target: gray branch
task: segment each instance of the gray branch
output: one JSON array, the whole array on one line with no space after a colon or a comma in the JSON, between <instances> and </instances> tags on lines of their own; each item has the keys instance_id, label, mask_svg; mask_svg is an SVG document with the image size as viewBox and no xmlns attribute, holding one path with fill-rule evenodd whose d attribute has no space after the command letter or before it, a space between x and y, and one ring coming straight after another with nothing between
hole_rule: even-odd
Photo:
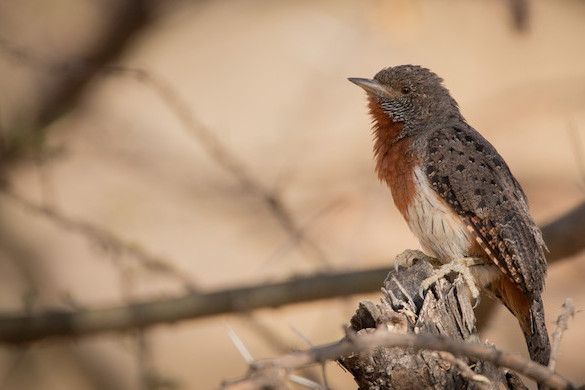
<instances>
[{"instance_id":1,"label":"gray branch","mask_svg":"<svg viewBox=\"0 0 585 390\"><path fill-rule=\"evenodd\" d=\"M261 308L276 307L287 304L304 302L370 292L375 290L372 286L379 286L387 273L387 267L362 271L334 272L296 278L276 283L265 283L244 287L239 287L207 293L194 292L178 297L137 303L125 306L73 311L47 311L30 314L16 314L0 313L0 343L19 343L59 336L78 336L109 331L124 331L140 328L145 328L153 325L228 313L239 313Z\"/></svg>"},{"instance_id":2,"label":"gray branch","mask_svg":"<svg viewBox=\"0 0 585 390\"><path fill-rule=\"evenodd\" d=\"M466 287L462 283L462 277L453 284L443 278L422 300L419 294L419 288L424 279L432 275L433 269L432 265L425 261L419 261L411 267L390 273L384 283L382 303L376 304L367 301L360 303L359 308L351 320L351 331L357 335L370 335L378 329L389 329L399 334L410 335L420 334L441 336L456 341L477 344L479 339L476 333L475 318ZM465 357L458 360L446 360L444 356L428 350L419 350L411 348L377 347L343 357L339 361L353 376L360 389L446 388L460 389L465 388L489 389L493 387L509 389L505 373L491 363Z\"/></svg>"},{"instance_id":3,"label":"gray branch","mask_svg":"<svg viewBox=\"0 0 585 390\"><path fill-rule=\"evenodd\" d=\"M556 219L542 227L543 236L550 252L547 257L549 265L560 260L580 253L585 247L585 202L583 202Z\"/></svg>"},{"instance_id":4,"label":"gray branch","mask_svg":"<svg viewBox=\"0 0 585 390\"><path fill-rule=\"evenodd\" d=\"M149 327L154 325L229 313L240 313L262 308L275 307L284 305L374 292L379 290L381 283L390 271L390 266L373 269L358 271L335 272L331 271L296 278L276 283L261 283L249 286L243 286L207 293L191 292L180 297L141 302L126 306L111 307L73 311L41 311L29 314L17 313L0 313L0 343L20 343L55 337L72 337L111 331L124 331ZM581 251L585 245L585 202L543 228L553 259L560 259L558 240L565 236L575 237L572 241L563 241L571 250L571 254Z\"/></svg>"},{"instance_id":5,"label":"gray branch","mask_svg":"<svg viewBox=\"0 0 585 390\"><path fill-rule=\"evenodd\" d=\"M262 388L267 389L285 388L297 369L327 361L336 360L353 375L359 389L433 389L438 388L461 389L527 389L515 372L555 389L570 389L574 387L569 381L548 368L514 354L506 353L480 341L476 330L474 313L467 288L461 278L450 280L442 279L421 298L418 293L421 282L432 274L433 267L420 252L409 252L419 259L411 267L390 272L384 283L382 301L376 304L368 301L360 303L345 337L338 342L314 347L304 351L291 352L276 358L249 362L249 371L243 378L223 383L223 388L229 390Z\"/></svg>"}]
</instances>

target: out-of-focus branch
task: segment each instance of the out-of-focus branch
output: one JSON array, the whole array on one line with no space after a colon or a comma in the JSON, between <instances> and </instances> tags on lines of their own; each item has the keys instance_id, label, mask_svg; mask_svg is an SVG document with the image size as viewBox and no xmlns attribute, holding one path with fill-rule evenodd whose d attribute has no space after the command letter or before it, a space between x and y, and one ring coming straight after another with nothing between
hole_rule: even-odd
<instances>
[{"instance_id":1,"label":"out-of-focus branch","mask_svg":"<svg viewBox=\"0 0 585 390\"><path fill-rule=\"evenodd\" d=\"M22 141L28 137L34 142L51 123L73 107L93 78L100 73L104 66L115 60L131 45L134 40L154 19L156 2L149 0L106 1L103 12L108 16L104 21L103 35L97 39L74 61L69 60L65 63L49 63L35 56L26 49L19 47L4 39L0 39L0 48L12 58L19 62L51 73L54 78L51 85L41 97L39 104L39 110L34 114L30 128L24 129L3 141L1 158L6 161L19 157L22 152L22 148L30 147L29 142Z\"/></svg>"},{"instance_id":2,"label":"out-of-focus branch","mask_svg":"<svg viewBox=\"0 0 585 390\"><path fill-rule=\"evenodd\" d=\"M336 360L352 374L360 389L381 388L441 388L516 389L525 388L518 377L500 368L507 368L556 389L570 389L575 388L568 380L548 368L515 354L503 352L490 345L480 343L476 331L471 298L463 279L457 279L453 282L442 279L421 297L417 294L421 282L433 274L433 267L425 255L417 251L407 251L406 256L412 256L417 260L411 267L390 271L384 282L381 303L361 302L351 321L346 337L337 342L313 347L303 351L289 353L276 358L254 361L248 359L249 367L248 373L241 379L224 383L223 389L251 389L258 384L269 385L276 389L285 384L294 370L316 364ZM441 351L434 354L428 351Z\"/></svg>"},{"instance_id":3,"label":"out-of-focus branch","mask_svg":"<svg viewBox=\"0 0 585 390\"><path fill-rule=\"evenodd\" d=\"M64 229L81 235L96 244L102 249L117 257L128 255L136 259L142 267L151 272L168 276L181 282L186 289L192 292L196 292L196 285L187 274L173 267L171 261L149 253L143 248L135 244L122 239L111 232L87 222L71 218L63 214L54 208L37 205L11 191L6 188L0 188L0 192L9 197L27 211L45 218ZM292 349L274 330L264 324L257 318L248 313L242 316L242 320L249 325L250 329L256 332L279 353L283 353ZM139 332L137 336L139 345L143 354L148 355L148 346L146 342L146 335ZM305 371L304 375L310 378L315 377L314 373ZM145 361L139 361L144 365Z\"/></svg>"},{"instance_id":4,"label":"out-of-focus branch","mask_svg":"<svg viewBox=\"0 0 585 390\"><path fill-rule=\"evenodd\" d=\"M227 313L239 313L261 308L277 307L282 305L366 293L377 290L389 269L385 267L363 271L333 272L296 278L276 283L265 283L243 287L238 287L206 293L191 293L178 297L137 303L126 306L122 306L74 311L45 311L27 315L0 312L0 343L19 343L59 336L78 336L109 331L125 331L138 328L145 328L156 324L167 323Z\"/></svg>"},{"instance_id":5,"label":"out-of-focus branch","mask_svg":"<svg viewBox=\"0 0 585 390\"><path fill-rule=\"evenodd\" d=\"M508 0L511 19L513 28L519 32L525 32L529 29L530 15L530 0Z\"/></svg>"},{"instance_id":6,"label":"out-of-focus branch","mask_svg":"<svg viewBox=\"0 0 585 390\"><path fill-rule=\"evenodd\" d=\"M79 61L83 65L79 67L74 67L68 75L62 74L55 88L43 97L40 110L37 115L36 128L41 130L70 108L75 106L75 102L85 90L86 86L101 69L105 65L110 63L117 58L132 44L139 33L152 23L154 17L152 0L127 0L121 2L117 1L111 2L107 11L110 15L103 30L104 34L82 57Z\"/></svg>"},{"instance_id":7,"label":"out-of-focus branch","mask_svg":"<svg viewBox=\"0 0 585 390\"><path fill-rule=\"evenodd\" d=\"M25 49L21 48L16 48L5 40L0 40L0 49L19 60L30 66L41 67L65 79L72 78L74 85L76 79L80 78L79 73L94 76L98 74L107 75L119 75L132 78L152 90L175 116L186 131L194 137L208 156L225 171L236 180L243 190L263 203L267 209L289 236L290 242L298 244L315 260L322 266L329 266L329 262L325 253L318 243L308 236L305 230L290 211L279 192L267 188L250 172L245 163L238 158L219 138L196 117L186 101L182 98L178 92L165 81L142 69L92 62L82 62L68 66L52 66L41 61ZM4 151L0 150L0 158L9 158L11 153L5 139L0 142L0 147L5 147ZM51 108L52 116L62 112ZM66 104L56 103L60 106L70 107L71 101Z\"/></svg>"},{"instance_id":8,"label":"out-of-focus branch","mask_svg":"<svg viewBox=\"0 0 585 390\"><path fill-rule=\"evenodd\" d=\"M585 201L556 219L542 227L543 236L550 252L547 257L549 265L581 252L585 247Z\"/></svg>"},{"instance_id":9,"label":"out-of-focus branch","mask_svg":"<svg viewBox=\"0 0 585 390\"><path fill-rule=\"evenodd\" d=\"M149 253L143 248L135 243L124 240L113 233L107 230L85 221L66 216L55 208L38 205L19 195L6 186L0 188L0 192L18 205L23 209L35 215L41 216L47 219L64 230L79 234L93 243L98 247L108 253L117 256L128 256L134 259L145 269L162 275L166 275L181 282L186 289L194 292L197 288L195 282L185 273L175 268L169 260L163 258Z\"/></svg>"},{"instance_id":10,"label":"out-of-focus branch","mask_svg":"<svg viewBox=\"0 0 585 390\"><path fill-rule=\"evenodd\" d=\"M122 331L135 328L144 328L152 325L221 314L245 312L257 309L372 292L377 291L381 281L390 270L390 266L362 271L331 272L301 277L278 283L260 283L256 285L234 288L206 293L194 293L175 298L139 303L127 306L70 312L40 312L28 315L10 313L0 314L0 342L15 343L37 340L49 337L82 335L107 331ZM549 235L562 237L562 233L572 234L566 230L567 224L555 221L544 227ZM570 220L582 218L585 206L581 205L560 219ZM582 229L580 226L570 223L573 228Z\"/></svg>"},{"instance_id":11,"label":"out-of-focus branch","mask_svg":"<svg viewBox=\"0 0 585 390\"><path fill-rule=\"evenodd\" d=\"M196 117L186 101L180 96L178 92L162 79L142 69L138 69L118 66L111 66L105 69L108 73L129 76L153 90L166 106L176 117L187 132L194 136L203 149L211 159L234 178L238 182L242 189L262 202L288 235L293 243L299 243L308 253L311 257L323 266L330 266L329 261L324 251L314 240L310 238L290 211L279 193L268 189L251 173L244 162L239 159L215 133L208 128Z\"/></svg>"}]
</instances>

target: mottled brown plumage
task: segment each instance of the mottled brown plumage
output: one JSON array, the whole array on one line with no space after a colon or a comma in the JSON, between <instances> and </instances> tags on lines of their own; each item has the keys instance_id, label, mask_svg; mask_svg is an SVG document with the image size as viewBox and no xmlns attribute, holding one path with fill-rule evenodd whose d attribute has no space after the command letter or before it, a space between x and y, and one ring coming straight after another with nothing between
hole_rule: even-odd
<instances>
[{"instance_id":1,"label":"mottled brown plumage","mask_svg":"<svg viewBox=\"0 0 585 390\"><path fill-rule=\"evenodd\" d=\"M433 132L428 139L427 152L424 167L432 186L457 212L472 232L486 253L502 272L530 297L541 292L543 288L546 265L543 248L544 244L540 232L530 217L525 195L504 161L492 145L471 127L463 123L458 126L453 126Z\"/></svg>"},{"instance_id":2,"label":"mottled brown plumage","mask_svg":"<svg viewBox=\"0 0 585 390\"><path fill-rule=\"evenodd\" d=\"M479 278L488 290L501 300L518 319L526 338L531 358L542 364L548 364L550 350L541 297L546 271L545 248L541 233L530 216L526 196L505 162L492 145L465 121L456 103L442 83L442 79L427 69L417 66L405 65L383 69L372 79L349 79L368 92L370 112L374 120L376 169L379 177L389 185L395 202L411 229L419 239L424 249L445 263L463 257L479 257L483 259L489 272Z\"/></svg>"}]
</instances>

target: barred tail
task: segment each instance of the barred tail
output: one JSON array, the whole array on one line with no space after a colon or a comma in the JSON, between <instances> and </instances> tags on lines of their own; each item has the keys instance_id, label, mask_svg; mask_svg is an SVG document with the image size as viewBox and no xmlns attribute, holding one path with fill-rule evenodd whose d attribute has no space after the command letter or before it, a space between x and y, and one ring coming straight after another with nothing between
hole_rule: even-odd
<instances>
[{"instance_id":1,"label":"barred tail","mask_svg":"<svg viewBox=\"0 0 585 390\"><path fill-rule=\"evenodd\" d=\"M522 291L507 278L503 277L492 285L491 289L495 294L516 317L520 325L524 335L530 357L534 361L542 365L547 366L549 362L551 350L548 334L545 321L543 303L540 295L535 296L532 300L526 297ZM539 389L543 387L539 384Z\"/></svg>"},{"instance_id":2,"label":"barred tail","mask_svg":"<svg viewBox=\"0 0 585 390\"><path fill-rule=\"evenodd\" d=\"M529 312L529 320L530 328L523 330L531 360L545 366L549 364L551 349L544 316L544 309L541 297L537 296L532 303Z\"/></svg>"}]
</instances>

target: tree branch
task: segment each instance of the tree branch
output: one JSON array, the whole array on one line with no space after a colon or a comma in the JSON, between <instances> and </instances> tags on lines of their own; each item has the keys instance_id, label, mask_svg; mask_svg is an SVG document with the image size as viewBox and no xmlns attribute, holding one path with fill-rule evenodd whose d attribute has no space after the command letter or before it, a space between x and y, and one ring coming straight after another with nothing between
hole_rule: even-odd
<instances>
[{"instance_id":1,"label":"tree branch","mask_svg":"<svg viewBox=\"0 0 585 390\"><path fill-rule=\"evenodd\" d=\"M185 131L196 139L204 151L215 163L236 180L243 190L261 202L284 230L293 244L300 244L302 249L323 268L331 267L325 252L316 241L311 238L299 223L278 191L266 188L262 183L213 131L204 125L194 114L187 101L166 81L143 69L114 65L106 65L105 61L92 61L56 66L41 60L24 48L16 47L5 39L0 38L0 49L27 65L37 67L55 74L64 81L57 91L65 101L61 101L54 96L42 107L38 127L46 125L59 116L66 107L68 110L81 93L81 90L90 79L99 74L123 76L134 80L151 89L177 119ZM10 160L20 153L17 146L21 144L22 134L18 134L16 140L4 140L0 137L0 160ZM152 13L150 0L132 0L133 6L139 7L138 19L146 22L146 13ZM33 130L38 132L43 129L40 127Z\"/></svg>"},{"instance_id":2,"label":"tree branch","mask_svg":"<svg viewBox=\"0 0 585 390\"><path fill-rule=\"evenodd\" d=\"M228 313L239 313L258 309L366 293L378 291L381 282L391 269L390 267L381 267L369 270L321 273L299 277L276 283L261 283L254 285L237 287L206 293L192 292L183 296L174 298L141 302L132 305L68 312L45 311L30 314L12 313L0 313L0 343L19 343L59 336L77 336L109 331L124 331L137 328L145 328L153 325ZM558 219L545 226L543 230L547 232L551 249L557 248L554 237L563 237L562 234L572 235L571 229L583 231L585 220L581 226L578 222L585 219L585 203ZM574 253L583 247L582 235L575 243L571 243ZM561 257L551 250L551 258Z\"/></svg>"},{"instance_id":3,"label":"tree branch","mask_svg":"<svg viewBox=\"0 0 585 390\"><path fill-rule=\"evenodd\" d=\"M104 67L122 55L135 39L153 20L155 16L156 3L151 0L130 0L121 2L114 0L104 5L104 12L109 16L104 19L105 26L102 35L86 48L79 58L60 63L53 63L37 57L26 49L13 44L4 38L0 38L0 48L13 59L28 66L34 67L42 71L51 73L53 77L52 86L40 96L39 110L31 115L32 120L29 128L24 129L8 138L3 140L1 159L7 161L19 158L28 147L35 146L34 144L50 124L72 108L83 94L89 84Z\"/></svg>"},{"instance_id":4,"label":"tree branch","mask_svg":"<svg viewBox=\"0 0 585 390\"><path fill-rule=\"evenodd\" d=\"M69 232L73 232L80 235L94 244L108 254L124 256L128 256L134 259L146 270L171 277L180 282L186 290L193 291L197 290L197 285L188 274L176 268L171 261L160 256L155 255L149 252L137 244L123 239L117 236L113 233L105 229L86 221L76 219L65 215L55 208L38 205L21 196L15 192L8 186L0 186L0 193L14 202L24 210L32 214L43 216L62 229Z\"/></svg>"},{"instance_id":5,"label":"tree branch","mask_svg":"<svg viewBox=\"0 0 585 390\"><path fill-rule=\"evenodd\" d=\"M448 352L454 355L467 357L495 364L496 366L510 369L555 389L572 389L577 388L569 380L551 371L546 367L515 354L503 352L493 347L484 344L464 342L427 334L412 334L394 333L385 329L380 329L371 333L360 335L350 338L345 338L337 342L323 345L306 350L295 352L273 359L264 360L255 362L251 368L252 372L265 369L272 370L276 368L284 370L292 370L327 361L333 361L343 357L382 347L393 347L410 348L416 351L427 350Z\"/></svg>"},{"instance_id":6,"label":"tree branch","mask_svg":"<svg viewBox=\"0 0 585 390\"><path fill-rule=\"evenodd\" d=\"M7 313L0 313L0 343L19 343L59 336L77 336L109 331L125 331L138 328L145 328L153 325L228 313L239 313L261 308L276 307L287 304L305 302L371 292L384 278L389 269L384 267L370 270L326 273L296 278L276 283L268 283L243 287L238 287L207 293L190 293L180 297L142 302L130 305L88 310L70 311L45 311L27 315Z\"/></svg>"},{"instance_id":7,"label":"tree branch","mask_svg":"<svg viewBox=\"0 0 585 390\"><path fill-rule=\"evenodd\" d=\"M555 389L573 389L574 385L548 368L517 355L503 352L490 345L480 343L475 329L475 320L468 290L461 277L452 282L443 278L421 297L417 293L422 281L432 274L433 268L422 253L408 250L408 255L417 259L412 267L390 272L384 283L382 303L362 302L351 320L351 326L346 337L336 342L286 354L276 358L250 362L249 372L241 379L223 384L225 389L258 388L251 385L263 384L264 388L277 388L286 383L293 371L315 364L336 360L353 375L360 389L443 388L489 388L512 389L525 388L518 377L501 369L505 367ZM434 354L428 351L441 351Z\"/></svg>"},{"instance_id":8,"label":"tree branch","mask_svg":"<svg viewBox=\"0 0 585 390\"><path fill-rule=\"evenodd\" d=\"M577 254L585 249L585 202L583 202L556 219L542 227L543 235L549 250L549 254L547 258L549 265L563 259Z\"/></svg>"}]
</instances>

